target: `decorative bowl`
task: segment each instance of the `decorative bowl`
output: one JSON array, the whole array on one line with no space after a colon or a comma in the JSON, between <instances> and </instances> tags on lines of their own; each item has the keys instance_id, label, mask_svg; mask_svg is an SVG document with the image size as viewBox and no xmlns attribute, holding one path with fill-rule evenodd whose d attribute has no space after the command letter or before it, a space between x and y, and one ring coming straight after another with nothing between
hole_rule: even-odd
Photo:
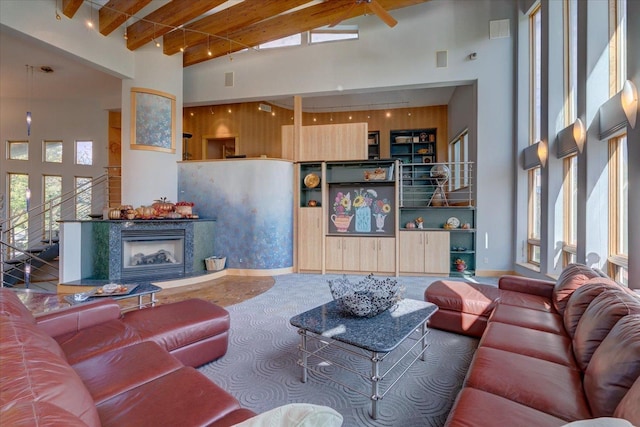
<instances>
[{"instance_id":1,"label":"decorative bowl","mask_svg":"<svg viewBox=\"0 0 640 427\"><path fill-rule=\"evenodd\" d=\"M318 186L320 182L320 177L313 173L309 173L311 174L306 175L304 179L304 183L307 188L314 188Z\"/></svg>"},{"instance_id":2,"label":"decorative bowl","mask_svg":"<svg viewBox=\"0 0 640 427\"><path fill-rule=\"evenodd\" d=\"M395 279L388 278L380 280L375 278L370 274L366 278L356 284L349 282L346 276L338 279L328 280L329 287L334 300L336 300L341 310L346 313L358 317L373 317L393 307L396 303L400 301L404 292L404 287L400 286Z\"/></svg>"}]
</instances>

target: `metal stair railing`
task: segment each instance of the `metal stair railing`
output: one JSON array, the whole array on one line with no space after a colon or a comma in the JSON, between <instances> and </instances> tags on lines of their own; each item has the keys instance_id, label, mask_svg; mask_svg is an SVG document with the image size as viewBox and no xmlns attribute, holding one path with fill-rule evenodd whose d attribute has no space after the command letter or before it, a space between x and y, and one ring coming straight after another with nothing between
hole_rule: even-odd
<instances>
[{"instance_id":1,"label":"metal stair railing","mask_svg":"<svg viewBox=\"0 0 640 427\"><path fill-rule=\"evenodd\" d=\"M40 283L45 282L53 285L57 285L59 281L59 268L56 264L48 262L39 256L11 245L0 240L0 249L3 253L14 252L14 257L5 264L4 261L0 275L0 279L1 287L9 286L13 287L19 284L24 284L24 288L29 288L31 284L36 282ZM57 247L54 252L57 252Z\"/></svg>"},{"instance_id":2,"label":"metal stair railing","mask_svg":"<svg viewBox=\"0 0 640 427\"><path fill-rule=\"evenodd\" d=\"M34 242L39 246L57 244L59 227L57 221L66 220L87 219L95 208L102 213L103 209L109 206L110 196L110 189L119 177L110 172L99 176L73 190L51 199L42 204L27 209L5 220L0 222L0 266L3 275L10 270L16 271L16 264L10 264L6 262L22 257L30 263L23 263L25 267L39 263L50 264L36 255L37 251L32 250ZM83 198L85 203L76 203ZM22 270L22 274L28 272Z\"/></svg>"}]
</instances>

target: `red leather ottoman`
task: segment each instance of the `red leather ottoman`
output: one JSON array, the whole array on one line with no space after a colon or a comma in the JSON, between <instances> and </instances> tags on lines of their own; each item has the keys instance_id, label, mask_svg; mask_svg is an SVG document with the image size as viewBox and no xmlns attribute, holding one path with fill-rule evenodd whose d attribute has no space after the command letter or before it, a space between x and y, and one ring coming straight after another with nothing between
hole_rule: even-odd
<instances>
[{"instance_id":1,"label":"red leather ottoman","mask_svg":"<svg viewBox=\"0 0 640 427\"><path fill-rule=\"evenodd\" d=\"M221 357L226 353L228 346L228 331L230 327L230 320L229 313L223 308L200 299L191 299L183 301L129 312L124 314L123 323L135 330L143 341L154 341L187 366L197 367Z\"/></svg>"},{"instance_id":2,"label":"red leather ottoman","mask_svg":"<svg viewBox=\"0 0 640 427\"><path fill-rule=\"evenodd\" d=\"M426 301L436 304L440 309L429 319L429 326L440 329L477 337L481 337L486 327L488 318L495 307L502 292L496 286L463 282L438 280L432 283L425 291L424 296Z\"/></svg>"}]
</instances>

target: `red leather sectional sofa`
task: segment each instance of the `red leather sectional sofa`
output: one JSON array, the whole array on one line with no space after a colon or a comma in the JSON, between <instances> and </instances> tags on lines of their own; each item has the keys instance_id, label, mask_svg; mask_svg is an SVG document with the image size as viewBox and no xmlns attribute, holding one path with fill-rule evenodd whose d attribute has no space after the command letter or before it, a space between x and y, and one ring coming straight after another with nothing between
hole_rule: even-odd
<instances>
[{"instance_id":1,"label":"red leather sectional sofa","mask_svg":"<svg viewBox=\"0 0 640 427\"><path fill-rule=\"evenodd\" d=\"M447 419L446 426L486 426L490 425L561 426L572 421L604 417L622 418L640 426L640 297L586 266L574 264L567 267L556 282L505 276L500 279L498 287L449 281L436 281L425 290L425 299L438 305L440 309L430 321L432 327L482 337L461 390Z\"/></svg>"},{"instance_id":2,"label":"red leather sectional sofa","mask_svg":"<svg viewBox=\"0 0 640 427\"><path fill-rule=\"evenodd\" d=\"M237 400L193 368L224 355L227 351L229 322L228 312L221 307L196 299L121 314L119 306L114 301L106 300L85 304L34 318L12 290L1 288L0 293L0 424L10 426L156 426L230 426L255 416L252 411L241 408Z\"/></svg>"}]
</instances>

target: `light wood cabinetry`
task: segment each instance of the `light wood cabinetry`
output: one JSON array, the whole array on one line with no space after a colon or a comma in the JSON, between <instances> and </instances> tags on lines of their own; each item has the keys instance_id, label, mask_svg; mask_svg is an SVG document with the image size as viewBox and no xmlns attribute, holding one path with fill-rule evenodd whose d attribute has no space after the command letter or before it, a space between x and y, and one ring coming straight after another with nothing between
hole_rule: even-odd
<instances>
[{"instance_id":1,"label":"light wood cabinetry","mask_svg":"<svg viewBox=\"0 0 640 427\"><path fill-rule=\"evenodd\" d=\"M303 162L309 161L342 160L359 160L368 158L368 140L367 123L352 123L348 124L302 126L300 145L295 151L294 126L286 125L282 127L282 157Z\"/></svg>"},{"instance_id":2,"label":"light wood cabinetry","mask_svg":"<svg viewBox=\"0 0 640 427\"><path fill-rule=\"evenodd\" d=\"M360 271L374 273L395 273L395 263L396 245L395 238L370 238L362 237L360 240Z\"/></svg>"},{"instance_id":3,"label":"light wood cabinetry","mask_svg":"<svg viewBox=\"0 0 640 427\"><path fill-rule=\"evenodd\" d=\"M449 244L450 239L449 232L443 231L399 231L399 249L400 253L399 262L399 269L401 273L417 273L447 275L449 274Z\"/></svg>"},{"instance_id":4,"label":"light wood cabinetry","mask_svg":"<svg viewBox=\"0 0 640 427\"><path fill-rule=\"evenodd\" d=\"M300 271L322 271L322 242L323 238L322 227L322 208L319 207L315 208L304 207L298 209L298 217L299 221L298 234L298 266Z\"/></svg>"},{"instance_id":5,"label":"light wood cabinetry","mask_svg":"<svg viewBox=\"0 0 640 427\"><path fill-rule=\"evenodd\" d=\"M327 270L336 271L360 271L360 238L353 237L326 236L326 253L325 264Z\"/></svg>"},{"instance_id":6,"label":"light wood cabinetry","mask_svg":"<svg viewBox=\"0 0 640 427\"><path fill-rule=\"evenodd\" d=\"M395 238L351 237L326 236L326 269L330 271L340 271L370 273L387 273L393 274L395 271Z\"/></svg>"}]
</instances>

